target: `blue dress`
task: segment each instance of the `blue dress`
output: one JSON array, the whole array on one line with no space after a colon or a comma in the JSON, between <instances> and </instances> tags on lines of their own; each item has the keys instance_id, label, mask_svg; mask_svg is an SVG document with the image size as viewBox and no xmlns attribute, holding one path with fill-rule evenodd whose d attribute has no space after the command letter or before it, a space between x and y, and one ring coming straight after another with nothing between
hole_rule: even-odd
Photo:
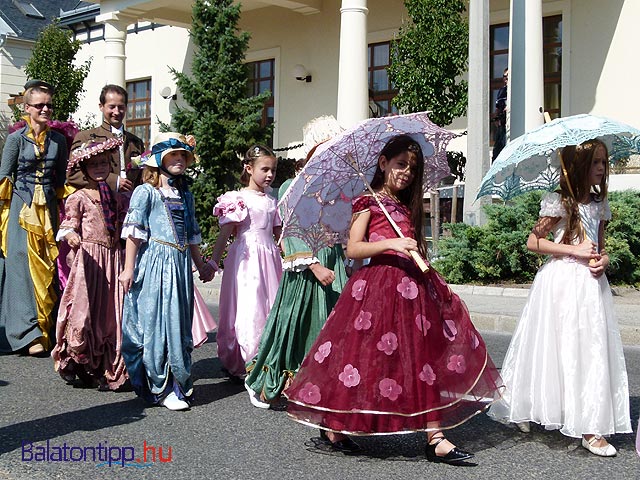
<instances>
[{"instance_id":1,"label":"blue dress","mask_svg":"<svg viewBox=\"0 0 640 480\"><path fill-rule=\"evenodd\" d=\"M122 352L132 385L138 395L153 403L157 403L173 390L180 399L188 398L192 393L191 369L193 300L192 260L189 245L200 243L200 231L194 216L193 195L189 192L184 193L185 203L180 195L170 195L146 183L135 189L123 227L123 238L130 236L147 240L141 245L137 256L133 284L124 299Z\"/></svg>"}]
</instances>

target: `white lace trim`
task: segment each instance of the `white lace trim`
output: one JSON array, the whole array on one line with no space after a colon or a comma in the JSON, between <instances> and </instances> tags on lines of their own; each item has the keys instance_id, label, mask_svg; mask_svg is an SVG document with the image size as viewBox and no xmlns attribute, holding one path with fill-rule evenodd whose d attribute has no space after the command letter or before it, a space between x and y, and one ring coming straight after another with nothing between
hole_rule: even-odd
<instances>
[{"instance_id":1,"label":"white lace trim","mask_svg":"<svg viewBox=\"0 0 640 480\"><path fill-rule=\"evenodd\" d=\"M558 193L551 192L544 195L541 201L541 204L539 216L542 217L561 217L563 218L567 216L566 210L562 204L561 197Z\"/></svg>"},{"instance_id":2,"label":"white lace trim","mask_svg":"<svg viewBox=\"0 0 640 480\"><path fill-rule=\"evenodd\" d=\"M144 241L148 241L148 232L141 229L134 225L124 226L121 233L121 238L126 239L130 237Z\"/></svg>"},{"instance_id":3,"label":"white lace trim","mask_svg":"<svg viewBox=\"0 0 640 480\"><path fill-rule=\"evenodd\" d=\"M65 237L68 234L76 231L73 229L60 229L57 234L56 236L56 240L57 242L66 241Z\"/></svg>"},{"instance_id":4,"label":"white lace trim","mask_svg":"<svg viewBox=\"0 0 640 480\"><path fill-rule=\"evenodd\" d=\"M300 272L305 270L311 265L315 263L319 263L319 260L315 257L303 257L301 258L296 258L292 260L283 261L283 270L286 271Z\"/></svg>"}]
</instances>

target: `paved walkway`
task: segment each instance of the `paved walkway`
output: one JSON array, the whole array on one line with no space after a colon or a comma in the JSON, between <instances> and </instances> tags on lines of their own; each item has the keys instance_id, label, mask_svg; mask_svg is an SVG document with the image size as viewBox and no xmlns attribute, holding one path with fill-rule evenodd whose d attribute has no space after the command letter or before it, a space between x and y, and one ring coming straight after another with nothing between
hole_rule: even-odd
<instances>
[{"instance_id":1,"label":"paved walkway","mask_svg":"<svg viewBox=\"0 0 640 480\"><path fill-rule=\"evenodd\" d=\"M477 328L483 331L489 331L501 333L512 333L515 327L526 301L528 293L528 287L517 288L494 286L451 285L452 289L464 300L468 307L473 321ZM622 340L625 345L640 346L640 291L632 288L619 288L613 287L616 316L619 324ZM216 318L217 312L221 276L217 276L212 282L205 284L196 281L197 286Z\"/></svg>"}]
</instances>

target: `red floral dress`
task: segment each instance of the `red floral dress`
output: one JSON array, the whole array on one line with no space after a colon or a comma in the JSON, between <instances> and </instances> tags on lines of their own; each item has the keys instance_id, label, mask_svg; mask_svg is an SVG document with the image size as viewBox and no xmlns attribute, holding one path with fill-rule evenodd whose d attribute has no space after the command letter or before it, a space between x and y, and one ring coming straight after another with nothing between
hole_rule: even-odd
<instances>
[{"instance_id":1,"label":"red floral dress","mask_svg":"<svg viewBox=\"0 0 640 480\"><path fill-rule=\"evenodd\" d=\"M502 382L480 335L471 322L467 308L435 270L422 273L409 258L396 252L388 251L372 258L370 263L352 276L290 387L285 392L289 400L288 414L296 421L334 431L351 434L379 434L452 428L481 412L501 395ZM367 237L372 242L397 236L372 196L361 196L354 200L353 212L371 211ZM386 198L382 201L406 237L414 237L409 209Z\"/></svg>"}]
</instances>

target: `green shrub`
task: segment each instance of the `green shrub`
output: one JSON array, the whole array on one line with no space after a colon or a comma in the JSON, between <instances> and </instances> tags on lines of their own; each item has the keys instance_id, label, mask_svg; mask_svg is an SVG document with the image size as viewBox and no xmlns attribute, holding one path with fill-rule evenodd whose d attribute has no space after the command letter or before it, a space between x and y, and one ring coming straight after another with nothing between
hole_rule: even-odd
<instances>
[{"instance_id":1,"label":"green shrub","mask_svg":"<svg viewBox=\"0 0 640 480\"><path fill-rule=\"evenodd\" d=\"M605 244L610 257L610 266L607 274L611 283L619 284L640 285L640 193L632 191L625 191L621 192L612 192L609 196L610 206L612 213L612 219L607 226Z\"/></svg>"},{"instance_id":2,"label":"green shrub","mask_svg":"<svg viewBox=\"0 0 640 480\"><path fill-rule=\"evenodd\" d=\"M471 226L463 224L444 224L445 234L438 245L438 255L433 264L452 283L530 282L546 257L529 252L526 247L527 237L538 218L541 192L533 192L518 197L505 204L495 204L484 207L489 221L484 226ZM607 228L605 243L611 262L607 275L612 284L640 285L640 192L611 192L609 199L613 217Z\"/></svg>"}]
</instances>

